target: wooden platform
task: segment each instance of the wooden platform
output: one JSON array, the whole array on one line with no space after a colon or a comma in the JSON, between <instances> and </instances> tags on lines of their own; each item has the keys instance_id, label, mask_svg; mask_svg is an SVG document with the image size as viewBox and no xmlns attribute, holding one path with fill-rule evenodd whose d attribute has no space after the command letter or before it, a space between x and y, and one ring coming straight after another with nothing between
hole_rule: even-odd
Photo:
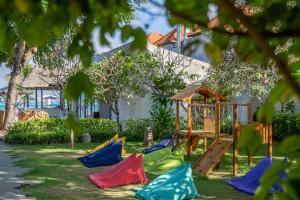
<instances>
[{"instance_id":1,"label":"wooden platform","mask_svg":"<svg viewBox=\"0 0 300 200\"><path fill-rule=\"evenodd\" d=\"M212 131L196 130L192 130L191 135L194 136L206 137L210 138L214 138L216 137L214 132ZM229 139L233 139L233 135L226 134L222 133L220 133L220 138ZM186 137L188 133L188 130L180 130L175 132L177 133L175 134L178 134Z\"/></svg>"},{"instance_id":2,"label":"wooden platform","mask_svg":"<svg viewBox=\"0 0 300 200\"><path fill-rule=\"evenodd\" d=\"M198 130L192 130L191 133L192 136L196 136L209 137L213 137L211 138L215 137L215 136L214 132L210 131ZM188 134L188 130L178 130L180 131L176 131L176 133L183 136L187 136Z\"/></svg>"},{"instance_id":3,"label":"wooden platform","mask_svg":"<svg viewBox=\"0 0 300 200\"><path fill-rule=\"evenodd\" d=\"M207 176L217 164L218 164L222 157L229 149L233 143L233 141L232 137L224 137L219 140L216 140L198 161L197 160L193 167L193 172L200 175Z\"/></svg>"}]
</instances>

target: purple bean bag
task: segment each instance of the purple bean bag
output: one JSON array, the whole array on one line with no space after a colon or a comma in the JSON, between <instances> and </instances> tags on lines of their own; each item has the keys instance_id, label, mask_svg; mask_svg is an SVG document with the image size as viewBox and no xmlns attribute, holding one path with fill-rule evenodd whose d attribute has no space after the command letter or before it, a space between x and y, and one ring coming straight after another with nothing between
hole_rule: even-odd
<instances>
[{"instance_id":1,"label":"purple bean bag","mask_svg":"<svg viewBox=\"0 0 300 200\"><path fill-rule=\"evenodd\" d=\"M271 159L268 155L267 157L250 170L250 171L243 176L229 180L225 180L224 182L232 186L233 188L245 193L253 195L260 184L260 180L265 171L272 166L272 161ZM281 190L281 186L279 184L275 184L269 192L273 192ZM285 178L287 176L285 172L283 172L279 174L280 179L281 178Z\"/></svg>"},{"instance_id":2,"label":"purple bean bag","mask_svg":"<svg viewBox=\"0 0 300 200\"><path fill-rule=\"evenodd\" d=\"M174 149L174 144L172 138L173 134L172 134L168 136L163 140L159 143L152 146L147 149L145 149L143 150L143 154L147 154L157 150L162 149L166 147L172 146Z\"/></svg>"}]
</instances>

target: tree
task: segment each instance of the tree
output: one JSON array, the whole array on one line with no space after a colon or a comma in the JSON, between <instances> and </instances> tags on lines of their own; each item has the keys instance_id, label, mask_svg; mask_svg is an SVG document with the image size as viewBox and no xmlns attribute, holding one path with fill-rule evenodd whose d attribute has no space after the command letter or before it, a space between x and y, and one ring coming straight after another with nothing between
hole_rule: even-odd
<instances>
[{"instance_id":1,"label":"tree","mask_svg":"<svg viewBox=\"0 0 300 200\"><path fill-rule=\"evenodd\" d=\"M235 51L236 43L233 39L227 49L223 52L222 57L222 62L218 64L212 64L210 68L207 69L208 75L204 83L205 84L222 94L229 99L236 96L240 96L241 94L245 93L257 99L261 103L263 103L266 96L274 86L280 77L274 67L275 66L265 66L263 67L257 64L254 64L241 61Z\"/></svg>"},{"instance_id":2,"label":"tree","mask_svg":"<svg viewBox=\"0 0 300 200\"><path fill-rule=\"evenodd\" d=\"M15 106L17 105L18 93L17 87L20 85L21 81L21 76L22 70L26 64L30 61L37 51L37 47L29 47L27 46L25 41L21 40L18 40L15 47L15 52L12 65L12 71L10 76L10 80L8 86L7 95L5 103L5 116L3 125L3 129L6 130L14 123L15 116L17 107Z\"/></svg>"},{"instance_id":3,"label":"tree","mask_svg":"<svg viewBox=\"0 0 300 200\"><path fill-rule=\"evenodd\" d=\"M155 103L165 104L172 104L172 102L169 98L185 87L187 82L190 83L196 82L198 80L198 76L194 74L188 74L187 69L190 65L193 59L188 57L179 55L172 55L166 52L162 49L158 49L153 52L146 51L133 56L134 63L136 66L136 68L142 76L140 79L142 83L151 94L153 99Z\"/></svg>"},{"instance_id":4,"label":"tree","mask_svg":"<svg viewBox=\"0 0 300 200\"><path fill-rule=\"evenodd\" d=\"M112 54L110 57L102 59L100 63L93 63L91 67L84 71L88 74L88 75L96 87L94 93L97 100L104 103L108 103L111 109L116 116L117 125L120 126L120 120L119 101L121 97L129 97L133 95L140 94L143 92L143 88L139 81L140 71L136 70L136 66L132 62L130 56L126 56L124 52L119 51Z\"/></svg>"},{"instance_id":5,"label":"tree","mask_svg":"<svg viewBox=\"0 0 300 200\"><path fill-rule=\"evenodd\" d=\"M68 48L72 41L73 37L75 33L72 27L67 27L65 30L63 36L58 38L54 34L49 38L47 43L43 46L39 47L39 50L34 57L34 61L38 64L37 65L42 68L46 70L40 74L42 77L46 77L50 80L55 83L56 83L60 91L62 92L69 76L71 72L76 72L76 68L78 68L81 64L79 57L75 56L71 58L68 55Z\"/></svg>"},{"instance_id":6,"label":"tree","mask_svg":"<svg viewBox=\"0 0 300 200\"><path fill-rule=\"evenodd\" d=\"M153 52L146 51L133 56L134 63L136 66L135 68L140 71L138 74L139 78L134 79L136 80L140 80L140 85L144 85L146 91L150 93L153 101L152 108L150 112L153 121L155 126L155 132L159 134L158 138L164 136L175 130L174 129L175 125L175 116L174 111L172 106L173 102L170 98L174 95L180 90L186 87L187 82L192 83L196 82L198 77L197 75L188 73L187 69L190 65L193 59L182 55L171 54L162 49L158 49Z\"/></svg>"},{"instance_id":7,"label":"tree","mask_svg":"<svg viewBox=\"0 0 300 200\"><path fill-rule=\"evenodd\" d=\"M277 70L282 76L282 80L275 84L271 91L265 104L261 106L258 112L258 120L268 123L272 123L272 117L275 112L275 105L283 95L294 95L300 98L300 88L299 63L300 33L299 29L300 7L299 2L286 0L276 1L269 1L265 0L255 1L245 1L241 0L235 1L226 0L200 1L194 0L190 1L168 0L164 1L164 6L158 3L150 0L155 5L166 8L170 22L179 22L189 27L194 24L198 26L202 31L209 31L211 34L211 42L207 44L205 48L207 53L213 61L221 62L221 52L227 48L229 42L233 36L237 36L237 52L241 60L251 62L265 67L268 62L273 62ZM286 139L282 144L282 152L289 158L289 162L275 165L268 170L261 180L261 185L254 199L267 199L270 187L277 181L279 181L284 188L282 192L274 193L280 199L299 199L298 184L300 179L297 175L300 169L298 162L300 157L298 141L300 140L299 136L293 136ZM212 4L218 7L218 15L215 21L209 21L207 14ZM284 45L290 39L294 39L289 51L277 51L278 46ZM278 180L278 173L283 170L288 171L288 178L284 180ZM252 141L245 139L245 143L249 145ZM249 148L255 148L250 146Z\"/></svg>"},{"instance_id":8,"label":"tree","mask_svg":"<svg viewBox=\"0 0 300 200\"><path fill-rule=\"evenodd\" d=\"M20 1L19 3L5 2L0 3L0 9L2 7L0 27L0 41L1 61L12 63L12 70L7 93L4 126L6 130L14 121L14 117L16 108L17 92L17 87L20 83L20 76L22 68L28 63L37 51L37 47L42 46L47 43L54 33L56 37L61 37L64 33L65 26L73 25L76 31L68 48L68 55L72 57L79 55L84 65L89 65L93 53L90 39L92 30L97 26L101 27L100 38L102 44L107 44L106 33L113 34L116 30L121 28L121 22L128 22L132 17L132 6L130 1L113 1L97 2L91 1L89 2L75 1L65 3L63 2L55 2L44 0L38 2L34 1ZM139 28L135 29L125 25L122 29L122 39L127 40L131 35L141 36L145 36L143 31ZM65 93L69 95L68 99L72 99L77 96L71 90ZM140 42L137 43L133 42L135 47L145 46L143 43L139 46ZM109 12L98 12L99 9L105 9L108 8ZM77 78L83 78L81 75ZM73 87L69 85L68 89Z\"/></svg>"}]
</instances>

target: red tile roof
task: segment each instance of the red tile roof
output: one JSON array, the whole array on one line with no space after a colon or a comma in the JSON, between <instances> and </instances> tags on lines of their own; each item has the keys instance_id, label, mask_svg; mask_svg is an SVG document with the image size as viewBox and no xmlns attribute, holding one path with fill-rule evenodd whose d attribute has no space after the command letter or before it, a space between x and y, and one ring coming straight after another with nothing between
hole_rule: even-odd
<instances>
[{"instance_id":1,"label":"red tile roof","mask_svg":"<svg viewBox=\"0 0 300 200\"><path fill-rule=\"evenodd\" d=\"M147 37L147 41L152 44L159 40L163 37L165 36L158 32L151 32Z\"/></svg>"},{"instance_id":2,"label":"red tile roof","mask_svg":"<svg viewBox=\"0 0 300 200\"><path fill-rule=\"evenodd\" d=\"M164 45L166 45L167 44L176 42L176 28L174 29L164 36L152 44L159 46Z\"/></svg>"}]
</instances>

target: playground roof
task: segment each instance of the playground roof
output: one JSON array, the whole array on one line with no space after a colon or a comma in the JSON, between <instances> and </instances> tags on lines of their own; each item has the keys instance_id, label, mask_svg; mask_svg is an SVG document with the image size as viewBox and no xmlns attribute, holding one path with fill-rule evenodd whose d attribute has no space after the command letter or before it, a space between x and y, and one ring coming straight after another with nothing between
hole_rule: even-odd
<instances>
[{"instance_id":1,"label":"playground roof","mask_svg":"<svg viewBox=\"0 0 300 200\"><path fill-rule=\"evenodd\" d=\"M222 100L223 98L223 96L216 91L208 87L201 85L190 85L176 94L172 97L170 98L173 100L178 100L183 101L193 97L196 94L200 94L207 97L211 97L216 99L217 100Z\"/></svg>"}]
</instances>

